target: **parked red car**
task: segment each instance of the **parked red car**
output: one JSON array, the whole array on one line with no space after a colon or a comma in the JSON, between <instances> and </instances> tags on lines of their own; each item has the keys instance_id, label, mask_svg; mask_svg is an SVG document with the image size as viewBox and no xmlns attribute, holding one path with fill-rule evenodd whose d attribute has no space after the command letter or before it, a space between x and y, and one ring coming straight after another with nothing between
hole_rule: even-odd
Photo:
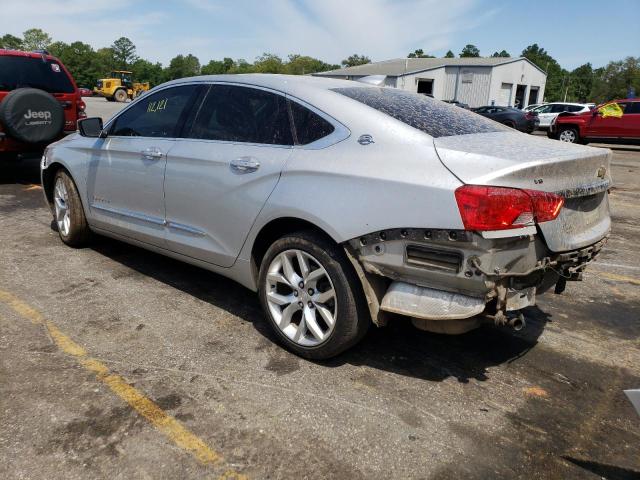
<instances>
[{"instance_id":1,"label":"parked red car","mask_svg":"<svg viewBox=\"0 0 640 480\"><path fill-rule=\"evenodd\" d=\"M568 112L562 113L551 124L548 137L571 143L586 143L590 142L611 143L622 143L633 144L640 143L640 99L633 99L615 100L598 106L589 112L574 114ZM622 117L604 116L601 111L602 107L616 102L623 112Z\"/></svg>"},{"instance_id":2,"label":"parked red car","mask_svg":"<svg viewBox=\"0 0 640 480\"><path fill-rule=\"evenodd\" d=\"M28 52L0 49L0 157L18 158L25 153L39 153L50 143L69 133L76 132L77 120L85 117L85 104L81 97L73 77L59 60L45 52Z\"/></svg>"},{"instance_id":3,"label":"parked red car","mask_svg":"<svg viewBox=\"0 0 640 480\"><path fill-rule=\"evenodd\" d=\"M84 87L80 87L79 90L81 96L84 97L88 97L93 96L93 91L90 89Z\"/></svg>"}]
</instances>

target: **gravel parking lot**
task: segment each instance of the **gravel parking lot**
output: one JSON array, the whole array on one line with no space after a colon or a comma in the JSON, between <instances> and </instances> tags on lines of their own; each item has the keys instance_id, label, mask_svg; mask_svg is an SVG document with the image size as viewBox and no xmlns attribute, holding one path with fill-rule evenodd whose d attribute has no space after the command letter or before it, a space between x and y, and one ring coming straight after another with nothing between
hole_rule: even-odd
<instances>
[{"instance_id":1,"label":"gravel parking lot","mask_svg":"<svg viewBox=\"0 0 640 480\"><path fill-rule=\"evenodd\" d=\"M360 345L331 362L315 363L299 359L274 345L255 295L223 277L109 239L97 238L90 248L74 250L63 245L51 227L51 215L43 201L36 160L1 166L0 194L0 478L311 478L413 478L417 479L500 478L640 478L640 420L622 392L640 384L640 147L615 147L611 199L614 224L608 246L580 283L570 282L564 295L546 294L527 313L527 328L520 333L488 326L462 336L450 337L418 331L402 320L370 332ZM124 105L88 98L88 113L106 118Z\"/></svg>"}]
</instances>

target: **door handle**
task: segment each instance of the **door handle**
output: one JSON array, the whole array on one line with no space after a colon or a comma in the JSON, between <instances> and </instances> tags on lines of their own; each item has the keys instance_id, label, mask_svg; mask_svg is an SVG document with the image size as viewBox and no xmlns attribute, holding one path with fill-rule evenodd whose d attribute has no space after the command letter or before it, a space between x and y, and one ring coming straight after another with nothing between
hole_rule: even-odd
<instances>
[{"instance_id":1,"label":"door handle","mask_svg":"<svg viewBox=\"0 0 640 480\"><path fill-rule=\"evenodd\" d=\"M235 159L231 161L230 166L232 171L242 174L247 173L255 172L260 167L260 163L254 157L250 157L244 156Z\"/></svg>"},{"instance_id":2,"label":"door handle","mask_svg":"<svg viewBox=\"0 0 640 480\"><path fill-rule=\"evenodd\" d=\"M141 155L143 159L152 160L156 160L162 158L163 154L157 147L149 147L142 151Z\"/></svg>"}]
</instances>

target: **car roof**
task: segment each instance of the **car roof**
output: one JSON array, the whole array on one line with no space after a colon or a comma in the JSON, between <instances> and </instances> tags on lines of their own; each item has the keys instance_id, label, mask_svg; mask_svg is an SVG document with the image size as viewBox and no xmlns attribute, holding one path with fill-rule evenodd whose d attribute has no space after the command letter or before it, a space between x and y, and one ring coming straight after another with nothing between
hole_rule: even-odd
<instances>
[{"instance_id":1,"label":"car roof","mask_svg":"<svg viewBox=\"0 0 640 480\"><path fill-rule=\"evenodd\" d=\"M254 73L252 74L235 74L213 75L204 75L173 80L161 86L176 85L183 83L204 82L202 83L215 82L223 82L252 85L276 90L294 95L329 90L336 88L360 87L365 88L375 86L369 84L353 81L301 75L267 74Z\"/></svg>"},{"instance_id":2,"label":"car roof","mask_svg":"<svg viewBox=\"0 0 640 480\"><path fill-rule=\"evenodd\" d=\"M565 102L549 102L544 104L545 105L563 105L582 106L586 106L589 104L585 103Z\"/></svg>"},{"instance_id":3,"label":"car roof","mask_svg":"<svg viewBox=\"0 0 640 480\"><path fill-rule=\"evenodd\" d=\"M48 60L54 60L59 61L57 58L49 54L42 53L36 52L29 52L18 50L0 49L0 56L17 56L22 57L35 58L39 59L43 57Z\"/></svg>"}]
</instances>

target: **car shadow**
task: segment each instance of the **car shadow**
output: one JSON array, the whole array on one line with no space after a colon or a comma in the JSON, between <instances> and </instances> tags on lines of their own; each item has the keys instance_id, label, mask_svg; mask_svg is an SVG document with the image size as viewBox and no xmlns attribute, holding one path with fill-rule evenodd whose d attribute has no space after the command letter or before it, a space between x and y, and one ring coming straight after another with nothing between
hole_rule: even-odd
<instances>
[{"instance_id":1,"label":"car shadow","mask_svg":"<svg viewBox=\"0 0 640 480\"><path fill-rule=\"evenodd\" d=\"M22 159L4 158L0 158L0 185L12 184L27 185L40 184L40 156L36 155L31 155Z\"/></svg>"},{"instance_id":2,"label":"car shadow","mask_svg":"<svg viewBox=\"0 0 640 480\"><path fill-rule=\"evenodd\" d=\"M314 363L327 368L337 367L345 364L364 365L396 374L431 381L442 381L452 376L464 384L472 379L483 381L488 379L488 368L517 360L534 347L550 316L535 306L526 310L527 327L518 333L506 327L484 326L466 334L454 336L429 333L414 328L408 319L401 317L394 318L385 329L373 327L359 344L334 359ZM188 264L114 240L98 236L92 246L93 250L139 273L154 279L226 311L252 324L259 333L271 341L276 342L276 338L266 321L255 293L222 276Z\"/></svg>"}]
</instances>

